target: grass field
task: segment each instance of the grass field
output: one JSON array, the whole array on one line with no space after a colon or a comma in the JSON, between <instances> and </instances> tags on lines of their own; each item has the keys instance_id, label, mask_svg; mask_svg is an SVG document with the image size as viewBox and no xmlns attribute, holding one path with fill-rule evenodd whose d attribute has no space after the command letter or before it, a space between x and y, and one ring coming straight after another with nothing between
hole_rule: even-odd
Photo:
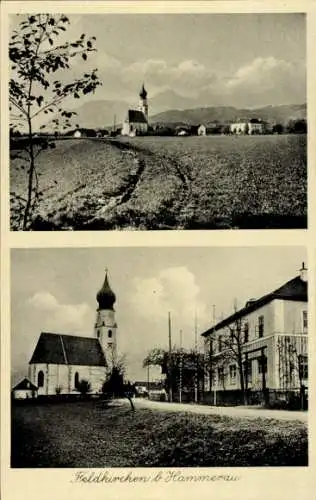
<instances>
[{"instance_id":1,"label":"grass field","mask_svg":"<svg viewBox=\"0 0 316 500\"><path fill-rule=\"evenodd\" d=\"M140 229L201 229L297 227L306 227L307 201L307 167L306 136L258 136L246 137L216 136L180 138L176 137L137 137L133 139L100 140L88 139L56 141L56 149L44 151L38 158L41 191L43 195L32 229ZM12 158L11 165L11 229L19 229L20 208L16 202L16 194L26 196L26 174L21 160Z\"/></svg>"},{"instance_id":2,"label":"grass field","mask_svg":"<svg viewBox=\"0 0 316 500\"><path fill-rule=\"evenodd\" d=\"M13 407L11 463L11 467L91 467L95 468L114 467L141 467L230 466L307 466L307 430L304 423L294 421L290 422L265 419L232 418L218 415L196 415L184 412L175 414L164 411L137 409L134 413L126 406L102 409L93 402L79 402L75 403L41 404Z\"/></svg>"}]
</instances>

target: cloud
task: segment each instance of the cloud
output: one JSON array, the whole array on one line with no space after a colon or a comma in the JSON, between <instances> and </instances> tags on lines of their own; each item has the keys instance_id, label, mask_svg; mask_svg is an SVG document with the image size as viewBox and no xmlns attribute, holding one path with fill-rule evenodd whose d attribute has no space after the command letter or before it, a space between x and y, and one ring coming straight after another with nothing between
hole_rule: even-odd
<instances>
[{"instance_id":1,"label":"cloud","mask_svg":"<svg viewBox=\"0 0 316 500\"><path fill-rule=\"evenodd\" d=\"M28 305L33 307L41 317L41 325L50 331L50 330L55 329L58 331L70 331L86 333L91 331L91 325L93 325L93 312L89 306L85 303L77 304L60 304L54 295L46 291L38 291L28 301Z\"/></svg>"},{"instance_id":2,"label":"cloud","mask_svg":"<svg viewBox=\"0 0 316 500\"><path fill-rule=\"evenodd\" d=\"M170 311L173 323L180 329L192 326L191 330L193 333L195 312L196 312L199 324L205 322L206 316L206 306L200 298L200 289L196 282L195 276L190 270L185 267L171 267L163 270L156 276L143 279L139 278L134 280L134 290L132 302L132 306L137 314L148 320L153 324L159 323L167 325L167 315Z\"/></svg>"}]
</instances>

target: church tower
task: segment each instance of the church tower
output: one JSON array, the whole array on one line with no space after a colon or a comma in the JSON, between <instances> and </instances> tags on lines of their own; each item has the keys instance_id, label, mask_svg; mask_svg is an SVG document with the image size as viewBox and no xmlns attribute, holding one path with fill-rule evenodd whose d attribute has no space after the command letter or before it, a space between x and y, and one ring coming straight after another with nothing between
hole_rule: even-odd
<instances>
[{"instance_id":1,"label":"church tower","mask_svg":"<svg viewBox=\"0 0 316 500\"><path fill-rule=\"evenodd\" d=\"M147 92L145 89L144 84L143 84L139 94L140 99L139 102L139 110L142 111L146 118L147 123L148 121L148 109Z\"/></svg>"},{"instance_id":2,"label":"church tower","mask_svg":"<svg viewBox=\"0 0 316 500\"><path fill-rule=\"evenodd\" d=\"M114 304L116 300L116 296L110 287L108 279L108 273L106 269L104 282L101 288L96 295L98 306L95 327L95 335L99 340L106 358L109 372L117 362L117 326L115 316Z\"/></svg>"}]
</instances>

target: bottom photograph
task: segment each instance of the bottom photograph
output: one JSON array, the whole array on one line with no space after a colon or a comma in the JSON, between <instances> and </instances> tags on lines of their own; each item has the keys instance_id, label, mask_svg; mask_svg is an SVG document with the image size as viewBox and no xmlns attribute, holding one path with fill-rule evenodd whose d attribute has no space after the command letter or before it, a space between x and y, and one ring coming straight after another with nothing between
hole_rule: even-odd
<instances>
[{"instance_id":1,"label":"bottom photograph","mask_svg":"<svg viewBox=\"0 0 316 500\"><path fill-rule=\"evenodd\" d=\"M127 247L11 249L11 468L207 467L308 466L308 276L307 253L305 247L258 246L254 247Z\"/></svg>"}]
</instances>

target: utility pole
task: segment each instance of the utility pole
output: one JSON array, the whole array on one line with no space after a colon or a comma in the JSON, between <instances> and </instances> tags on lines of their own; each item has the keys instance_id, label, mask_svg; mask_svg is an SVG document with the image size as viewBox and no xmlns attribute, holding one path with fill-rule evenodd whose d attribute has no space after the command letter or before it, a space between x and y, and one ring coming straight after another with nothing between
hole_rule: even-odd
<instances>
[{"instance_id":1,"label":"utility pole","mask_svg":"<svg viewBox=\"0 0 316 500\"><path fill-rule=\"evenodd\" d=\"M147 368L147 385L148 399L151 399L149 398L150 384L150 366L148 363Z\"/></svg>"},{"instance_id":2,"label":"utility pole","mask_svg":"<svg viewBox=\"0 0 316 500\"><path fill-rule=\"evenodd\" d=\"M169 348L168 365L168 369L169 389L169 402L172 402L173 398L172 383L172 372L171 374L172 368L172 358L171 360L172 352L172 347L171 328L171 315L169 311L168 313L168 334Z\"/></svg>"},{"instance_id":3,"label":"utility pole","mask_svg":"<svg viewBox=\"0 0 316 500\"><path fill-rule=\"evenodd\" d=\"M213 339L210 338L210 352L211 364L210 377L212 382L213 370L213 362L212 364L213 349L212 347ZM217 306L213 305L213 328L214 328L216 320L216 307ZM213 403L215 407L216 405L216 378L215 376L214 391L214 401ZM212 384L211 382L211 386L212 388Z\"/></svg>"},{"instance_id":4,"label":"utility pole","mask_svg":"<svg viewBox=\"0 0 316 500\"><path fill-rule=\"evenodd\" d=\"M179 375L179 403L182 403L182 378L183 360L182 341L182 330L180 330L180 356Z\"/></svg>"},{"instance_id":5,"label":"utility pole","mask_svg":"<svg viewBox=\"0 0 316 500\"><path fill-rule=\"evenodd\" d=\"M195 371L194 398L196 404L198 401L198 357L197 338L197 313L195 308L194 325L194 338L195 336L194 342L195 362Z\"/></svg>"}]
</instances>

